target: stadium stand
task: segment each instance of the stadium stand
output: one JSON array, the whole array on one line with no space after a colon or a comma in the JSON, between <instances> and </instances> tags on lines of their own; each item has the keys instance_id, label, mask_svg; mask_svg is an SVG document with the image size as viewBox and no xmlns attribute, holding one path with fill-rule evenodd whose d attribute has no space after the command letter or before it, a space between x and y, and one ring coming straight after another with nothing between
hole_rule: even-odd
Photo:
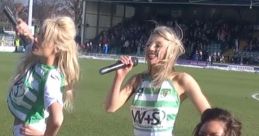
<instances>
[{"instance_id":1,"label":"stadium stand","mask_svg":"<svg viewBox=\"0 0 259 136\"><path fill-rule=\"evenodd\" d=\"M258 40L256 36L258 32L256 21L259 18L250 18L259 13L258 7L256 6L249 9L250 3L244 0L240 0L234 1L230 0L226 1L220 0L216 2L216 3L210 0L198 1L182 1L176 0L172 1L160 0L147 1L143 0L129 1L117 1L103 0L103 2L108 2L128 4L135 6L136 11L134 16L130 18L126 18L121 22L114 26L98 34L95 38L88 41L82 46L84 50L89 53L103 53L104 45L108 45L108 54L128 54L142 56L147 37L155 25L165 25L170 26L178 31L180 36L183 36L183 42L186 49L186 54L181 58L190 60L207 61L211 57L214 62L221 62L239 64L247 64L254 65L258 64L258 55L259 49ZM98 48L94 48L94 46L98 46ZM245 16L247 14L250 16Z\"/></svg>"}]
</instances>

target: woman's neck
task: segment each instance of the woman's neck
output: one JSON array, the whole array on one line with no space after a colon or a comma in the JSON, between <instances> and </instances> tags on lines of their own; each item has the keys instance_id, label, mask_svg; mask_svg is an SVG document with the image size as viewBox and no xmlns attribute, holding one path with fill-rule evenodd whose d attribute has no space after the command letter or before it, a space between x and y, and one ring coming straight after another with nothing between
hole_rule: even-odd
<instances>
[{"instance_id":1,"label":"woman's neck","mask_svg":"<svg viewBox=\"0 0 259 136\"><path fill-rule=\"evenodd\" d=\"M49 56L46 58L41 58L41 63L47 65L52 66L56 66L57 64L56 60L54 59L57 57L53 56Z\"/></svg>"},{"instance_id":2,"label":"woman's neck","mask_svg":"<svg viewBox=\"0 0 259 136\"><path fill-rule=\"evenodd\" d=\"M148 72L152 78L155 74L156 74L158 70L157 69L157 68L153 66L149 66L148 71Z\"/></svg>"}]
</instances>

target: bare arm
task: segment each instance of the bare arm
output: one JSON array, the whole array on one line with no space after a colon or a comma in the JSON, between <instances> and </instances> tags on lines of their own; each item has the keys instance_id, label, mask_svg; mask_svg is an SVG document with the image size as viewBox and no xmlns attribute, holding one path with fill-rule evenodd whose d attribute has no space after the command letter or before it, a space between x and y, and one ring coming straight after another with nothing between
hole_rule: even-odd
<instances>
[{"instance_id":1,"label":"bare arm","mask_svg":"<svg viewBox=\"0 0 259 136\"><path fill-rule=\"evenodd\" d=\"M186 73L182 73L180 76L182 86L185 91L185 92L190 99L191 99L193 103L200 112L201 113L207 109L211 107L208 101L202 92L199 85L198 84L194 78L190 75Z\"/></svg>"},{"instance_id":2,"label":"bare arm","mask_svg":"<svg viewBox=\"0 0 259 136\"><path fill-rule=\"evenodd\" d=\"M133 65L132 61L131 61L130 57L123 56L125 57L121 57L121 62L125 64L127 64L130 66L117 70L113 81L112 86L106 98L105 108L107 112L114 112L120 108L127 100L130 96L133 90L135 81L136 79L135 77L131 78L121 90L121 88L123 81L130 70L132 69Z\"/></svg>"},{"instance_id":3,"label":"bare arm","mask_svg":"<svg viewBox=\"0 0 259 136\"><path fill-rule=\"evenodd\" d=\"M49 111L49 117L48 117L46 130L44 134L44 136L56 136L58 132L58 131L60 128L63 121L63 108L61 104L57 102L54 102L54 103L50 105L48 109Z\"/></svg>"}]
</instances>

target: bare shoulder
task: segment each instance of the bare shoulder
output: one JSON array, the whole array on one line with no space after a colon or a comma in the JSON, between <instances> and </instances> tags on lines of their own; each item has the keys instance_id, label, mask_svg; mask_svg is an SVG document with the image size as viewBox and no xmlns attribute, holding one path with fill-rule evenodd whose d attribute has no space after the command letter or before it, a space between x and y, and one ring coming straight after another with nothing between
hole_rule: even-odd
<instances>
[{"instance_id":1,"label":"bare shoulder","mask_svg":"<svg viewBox=\"0 0 259 136\"><path fill-rule=\"evenodd\" d=\"M174 73L172 77L173 81L174 81L182 85L187 84L194 81L194 78L189 74L185 72L176 72L175 75Z\"/></svg>"}]
</instances>

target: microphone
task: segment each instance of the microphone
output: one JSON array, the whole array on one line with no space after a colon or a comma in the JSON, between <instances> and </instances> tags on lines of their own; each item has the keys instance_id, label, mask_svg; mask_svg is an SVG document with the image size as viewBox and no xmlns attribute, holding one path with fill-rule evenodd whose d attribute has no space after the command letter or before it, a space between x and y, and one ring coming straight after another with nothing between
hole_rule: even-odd
<instances>
[{"instance_id":1,"label":"microphone","mask_svg":"<svg viewBox=\"0 0 259 136\"><path fill-rule=\"evenodd\" d=\"M9 7L7 6L5 6L3 10L3 11L9 20L11 22L13 26L16 26L17 25L17 21L13 13Z\"/></svg>"},{"instance_id":2,"label":"microphone","mask_svg":"<svg viewBox=\"0 0 259 136\"><path fill-rule=\"evenodd\" d=\"M5 6L3 10L3 12L4 12L6 16L15 28L17 26L17 22L16 18L11 10L8 6ZM28 42L29 41L25 39L27 38L23 36L20 36L20 37L23 42L23 43L27 44Z\"/></svg>"},{"instance_id":3,"label":"microphone","mask_svg":"<svg viewBox=\"0 0 259 136\"><path fill-rule=\"evenodd\" d=\"M116 70L127 66L128 65L123 64L121 61L117 61L116 63L109 66L104 67L99 70L99 73L102 75ZM133 66L136 66L138 63L138 59L135 57L131 57L133 64Z\"/></svg>"}]
</instances>

